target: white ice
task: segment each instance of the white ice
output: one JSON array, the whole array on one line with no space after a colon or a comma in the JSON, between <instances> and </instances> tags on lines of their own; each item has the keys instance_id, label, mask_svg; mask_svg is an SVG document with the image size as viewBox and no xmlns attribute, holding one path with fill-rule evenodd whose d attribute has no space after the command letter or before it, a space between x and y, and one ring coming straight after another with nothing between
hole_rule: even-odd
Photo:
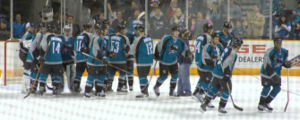
<instances>
[{"instance_id":1,"label":"white ice","mask_svg":"<svg viewBox=\"0 0 300 120\"><path fill-rule=\"evenodd\" d=\"M149 88L150 96L149 98L141 99L136 99L135 97L140 91L138 78L135 76L134 92L131 92L126 95L118 95L115 93L107 94L106 98L102 98L94 97L90 99L84 98L82 94L75 96L70 94L66 87L64 95L58 96L52 96L50 90L45 96L32 95L25 99L23 99L25 94L20 94L20 85L1 86L0 91L0 120L15 120L19 119L32 120L52 120L56 119L63 120L83 120L87 119L92 120L156 120L160 119L181 120L196 120L203 119L208 120L212 119L237 120L259 120L263 119L272 120L300 120L300 104L298 104L300 97L300 88L296 88L300 85L299 77L289 77L290 100L287 112L283 112L287 99L286 77L282 75L282 90L271 104L275 110L271 113L265 112L258 112L257 107L262 87L258 76L232 76L233 86L232 96L236 104L244 108L243 113L234 109L230 100L225 109L229 112L225 115L221 115L217 112L217 108L211 109L204 113L200 112L200 103L191 97L168 97L169 87L169 78L160 88L161 93L160 97L156 97L153 92L153 87L157 77L153 77ZM192 90L194 89L198 80L198 76L191 76L191 82ZM217 97L212 103L218 108L219 99ZM115 91L117 79L115 79L113 87ZM86 77L82 82L82 88L84 88Z\"/></svg>"}]
</instances>

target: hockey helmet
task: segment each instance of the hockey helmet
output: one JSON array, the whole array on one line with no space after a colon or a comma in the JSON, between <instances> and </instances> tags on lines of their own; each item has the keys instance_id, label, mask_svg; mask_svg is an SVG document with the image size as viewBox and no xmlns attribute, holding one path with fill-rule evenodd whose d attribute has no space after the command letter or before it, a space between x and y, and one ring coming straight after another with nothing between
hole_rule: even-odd
<instances>
[{"instance_id":1,"label":"hockey helmet","mask_svg":"<svg viewBox=\"0 0 300 120\"><path fill-rule=\"evenodd\" d=\"M228 28L228 29L232 28L232 25L230 21L225 21L223 25L223 28Z\"/></svg>"},{"instance_id":2,"label":"hockey helmet","mask_svg":"<svg viewBox=\"0 0 300 120\"><path fill-rule=\"evenodd\" d=\"M206 32L207 32L211 29L213 29L213 25L208 23L205 23L203 27L203 31Z\"/></svg>"},{"instance_id":3,"label":"hockey helmet","mask_svg":"<svg viewBox=\"0 0 300 120\"><path fill-rule=\"evenodd\" d=\"M136 26L135 24L135 30L138 31L144 32L145 27L141 24L137 24Z\"/></svg>"},{"instance_id":4,"label":"hockey helmet","mask_svg":"<svg viewBox=\"0 0 300 120\"><path fill-rule=\"evenodd\" d=\"M239 47L243 44L243 40L239 38L233 38L232 42L232 46Z\"/></svg>"},{"instance_id":5,"label":"hockey helmet","mask_svg":"<svg viewBox=\"0 0 300 120\"><path fill-rule=\"evenodd\" d=\"M212 38L219 37L220 37L219 31L214 31L216 32L213 32L211 36Z\"/></svg>"},{"instance_id":6,"label":"hockey helmet","mask_svg":"<svg viewBox=\"0 0 300 120\"><path fill-rule=\"evenodd\" d=\"M179 26L176 25L171 28L172 32L177 31L179 31L180 27L179 29Z\"/></svg>"}]
</instances>

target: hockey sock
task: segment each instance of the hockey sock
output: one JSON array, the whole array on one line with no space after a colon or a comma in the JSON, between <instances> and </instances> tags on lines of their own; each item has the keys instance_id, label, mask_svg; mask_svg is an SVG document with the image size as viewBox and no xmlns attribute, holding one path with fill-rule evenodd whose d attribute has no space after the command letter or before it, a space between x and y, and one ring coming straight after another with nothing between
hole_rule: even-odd
<instances>
[{"instance_id":1,"label":"hockey sock","mask_svg":"<svg viewBox=\"0 0 300 120\"><path fill-rule=\"evenodd\" d=\"M265 103L266 98L262 96L260 98L259 105L264 105Z\"/></svg>"},{"instance_id":2,"label":"hockey sock","mask_svg":"<svg viewBox=\"0 0 300 120\"><path fill-rule=\"evenodd\" d=\"M170 96L174 96L174 90L176 86L176 83L170 83L170 90L169 94Z\"/></svg>"},{"instance_id":3,"label":"hockey sock","mask_svg":"<svg viewBox=\"0 0 300 120\"><path fill-rule=\"evenodd\" d=\"M133 84L134 80L133 82L133 76L128 76L128 83L130 91L134 90L133 89Z\"/></svg>"},{"instance_id":4,"label":"hockey sock","mask_svg":"<svg viewBox=\"0 0 300 120\"><path fill-rule=\"evenodd\" d=\"M199 91L199 89L200 88L196 87L193 93L193 95L196 95Z\"/></svg>"},{"instance_id":5,"label":"hockey sock","mask_svg":"<svg viewBox=\"0 0 300 120\"><path fill-rule=\"evenodd\" d=\"M85 87L85 93L90 93L93 87L93 85L91 84L87 84Z\"/></svg>"},{"instance_id":6,"label":"hockey sock","mask_svg":"<svg viewBox=\"0 0 300 120\"><path fill-rule=\"evenodd\" d=\"M225 108L226 104L227 104L227 100L221 99L219 103L219 108Z\"/></svg>"},{"instance_id":7,"label":"hockey sock","mask_svg":"<svg viewBox=\"0 0 300 120\"><path fill-rule=\"evenodd\" d=\"M161 83L158 81L157 81L154 87L154 88L158 88L163 84Z\"/></svg>"},{"instance_id":8,"label":"hockey sock","mask_svg":"<svg viewBox=\"0 0 300 120\"><path fill-rule=\"evenodd\" d=\"M204 101L204 105L208 105L210 102L212 98L208 96L205 96Z\"/></svg>"},{"instance_id":9,"label":"hockey sock","mask_svg":"<svg viewBox=\"0 0 300 120\"><path fill-rule=\"evenodd\" d=\"M269 95L265 100L265 103L268 104L272 102L273 98Z\"/></svg>"},{"instance_id":10,"label":"hockey sock","mask_svg":"<svg viewBox=\"0 0 300 120\"><path fill-rule=\"evenodd\" d=\"M46 87L45 89L46 84L44 82L40 82L39 89L39 93L42 94L46 92Z\"/></svg>"},{"instance_id":11,"label":"hockey sock","mask_svg":"<svg viewBox=\"0 0 300 120\"><path fill-rule=\"evenodd\" d=\"M273 84L273 88L269 96L272 96L270 97L275 98L277 95L281 90L280 86L274 85Z\"/></svg>"},{"instance_id":12,"label":"hockey sock","mask_svg":"<svg viewBox=\"0 0 300 120\"><path fill-rule=\"evenodd\" d=\"M201 88L200 90L199 88L199 93L202 95L206 92Z\"/></svg>"}]
</instances>

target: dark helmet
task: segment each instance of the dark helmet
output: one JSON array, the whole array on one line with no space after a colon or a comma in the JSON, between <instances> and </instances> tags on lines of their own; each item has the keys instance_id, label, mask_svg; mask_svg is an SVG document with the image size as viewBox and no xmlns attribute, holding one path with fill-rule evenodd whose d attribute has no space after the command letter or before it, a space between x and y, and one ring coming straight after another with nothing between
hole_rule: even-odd
<instances>
[{"instance_id":1,"label":"dark helmet","mask_svg":"<svg viewBox=\"0 0 300 120\"><path fill-rule=\"evenodd\" d=\"M233 38L232 42L232 46L239 47L243 44L243 40L239 38Z\"/></svg>"},{"instance_id":2,"label":"dark helmet","mask_svg":"<svg viewBox=\"0 0 300 120\"><path fill-rule=\"evenodd\" d=\"M231 22L229 21L225 21L223 25L223 28L228 28L228 29L232 28Z\"/></svg>"},{"instance_id":3,"label":"dark helmet","mask_svg":"<svg viewBox=\"0 0 300 120\"><path fill-rule=\"evenodd\" d=\"M281 42L282 40L282 38L278 37L277 37L272 40L275 42Z\"/></svg>"},{"instance_id":4,"label":"dark helmet","mask_svg":"<svg viewBox=\"0 0 300 120\"><path fill-rule=\"evenodd\" d=\"M171 28L172 32L177 31L179 31L180 27L179 29L179 26L176 25Z\"/></svg>"},{"instance_id":5,"label":"dark helmet","mask_svg":"<svg viewBox=\"0 0 300 120\"><path fill-rule=\"evenodd\" d=\"M101 24L97 23L95 26L95 29L98 30L104 31L106 29L106 25Z\"/></svg>"},{"instance_id":6,"label":"dark helmet","mask_svg":"<svg viewBox=\"0 0 300 120\"><path fill-rule=\"evenodd\" d=\"M203 27L203 31L206 32L207 32L211 29L213 29L213 25L208 23L205 23Z\"/></svg>"},{"instance_id":7,"label":"dark helmet","mask_svg":"<svg viewBox=\"0 0 300 120\"><path fill-rule=\"evenodd\" d=\"M212 38L219 37L220 37L219 31L214 31L216 32L213 32L211 36Z\"/></svg>"},{"instance_id":8,"label":"dark helmet","mask_svg":"<svg viewBox=\"0 0 300 120\"><path fill-rule=\"evenodd\" d=\"M109 25L109 21L105 19L106 20L103 20L101 24L105 25Z\"/></svg>"},{"instance_id":9,"label":"dark helmet","mask_svg":"<svg viewBox=\"0 0 300 120\"><path fill-rule=\"evenodd\" d=\"M138 31L144 32L145 27L141 24L137 24L135 27L135 30Z\"/></svg>"}]
</instances>

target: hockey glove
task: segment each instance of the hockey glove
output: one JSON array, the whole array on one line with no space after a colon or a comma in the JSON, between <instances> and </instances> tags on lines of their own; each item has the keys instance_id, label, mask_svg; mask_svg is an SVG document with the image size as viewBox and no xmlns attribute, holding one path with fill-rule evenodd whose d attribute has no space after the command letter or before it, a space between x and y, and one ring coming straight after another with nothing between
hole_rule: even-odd
<instances>
[{"instance_id":1,"label":"hockey glove","mask_svg":"<svg viewBox=\"0 0 300 120\"><path fill-rule=\"evenodd\" d=\"M96 57L97 58L101 60L103 59L103 55L100 53L98 53Z\"/></svg>"},{"instance_id":2,"label":"hockey glove","mask_svg":"<svg viewBox=\"0 0 300 120\"><path fill-rule=\"evenodd\" d=\"M230 75L226 74L225 74L223 79L227 82L228 81L230 81Z\"/></svg>"},{"instance_id":3,"label":"hockey glove","mask_svg":"<svg viewBox=\"0 0 300 120\"><path fill-rule=\"evenodd\" d=\"M45 58L44 57L40 57L39 59L39 63L42 64L44 64L45 60Z\"/></svg>"},{"instance_id":4,"label":"hockey glove","mask_svg":"<svg viewBox=\"0 0 300 120\"><path fill-rule=\"evenodd\" d=\"M108 53L108 55L110 58L114 58L116 54L115 53L111 51L111 52Z\"/></svg>"},{"instance_id":5,"label":"hockey glove","mask_svg":"<svg viewBox=\"0 0 300 120\"><path fill-rule=\"evenodd\" d=\"M100 61L104 64L108 64L108 61L105 59L100 59L103 61Z\"/></svg>"},{"instance_id":6,"label":"hockey glove","mask_svg":"<svg viewBox=\"0 0 300 120\"><path fill-rule=\"evenodd\" d=\"M88 55L88 48L82 48L81 47L80 52L87 53Z\"/></svg>"},{"instance_id":7,"label":"hockey glove","mask_svg":"<svg viewBox=\"0 0 300 120\"><path fill-rule=\"evenodd\" d=\"M283 64L283 66L287 68L291 68L292 66L292 62L290 61L285 61Z\"/></svg>"},{"instance_id":8,"label":"hockey glove","mask_svg":"<svg viewBox=\"0 0 300 120\"><path fill-rule=\"evenodd\" d=\"M280 76L276 75L275 75L270 79L272 79L274 83L278 85L279 84L281 83L281 79Z\"/></svg>"},{"instance_id":9,"label":"hockey glove","mask_svg":"<svg viewBox=\"0 0 300 120\"><path fill-rule=\"evenodd\" d=\"M186 56L189 60L193 60L194 58L194 56L191 51L187 51L186 54L186 55L185 58Z\"/></svg>"},{"instance_id":10,"label":"hockey glove","mask_svg":"<svg viewBox=\"0 0 300 120\"><path fill-rule=\"evenodd\" d=\"M127 54L129 52L130 48L128 45L124 44L122 47L122 48Z\"/></svg>"}]
</instances>

